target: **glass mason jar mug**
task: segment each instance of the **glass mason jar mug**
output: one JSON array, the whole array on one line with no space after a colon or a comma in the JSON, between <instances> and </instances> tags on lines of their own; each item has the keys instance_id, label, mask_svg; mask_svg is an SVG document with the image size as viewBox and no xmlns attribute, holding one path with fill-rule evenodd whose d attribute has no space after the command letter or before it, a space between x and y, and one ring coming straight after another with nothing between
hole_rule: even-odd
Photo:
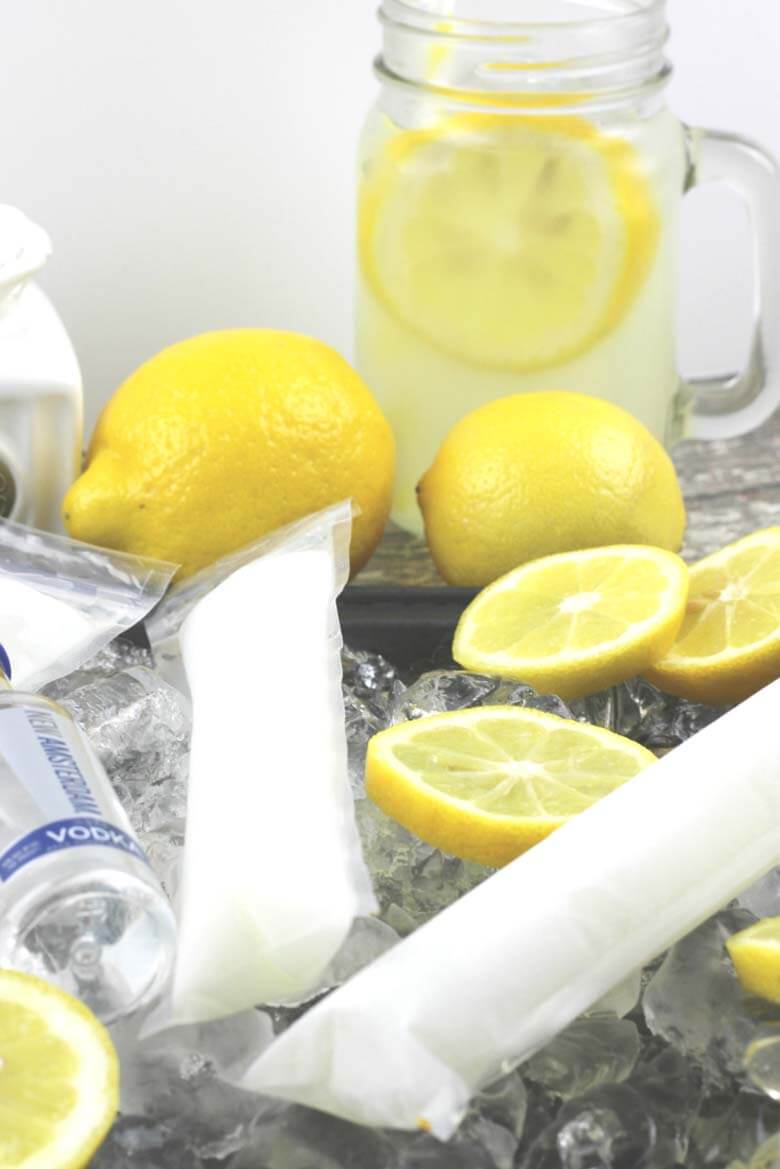
<instances>
[{"instance_id":1,"label":"glass mason jar mug","mask_svg":"<svg viewBox=\"0 0 780 1169\"><path fill-rule=\"evenodd\" d=\"M774 162L758 146L732 135L688 129L667 109L663 98L667 80L665 0L383 0L384 46L376 67L383 89L365 128L361 149L358 236L357 354L359 366L395 429L399 450L394 518L406 528L421 530L414 489L453 423L490 398L527 391L558 388L598 395L628 409L668 446L684 435L713 438L743 434L767 419L780 402L780 182ZM677 369L675 332L679 214L683 195L696 184L730 182L750 203L758 260L759 310L750 366L740 375L682 383Z\"/></svg>"}]
</instances>

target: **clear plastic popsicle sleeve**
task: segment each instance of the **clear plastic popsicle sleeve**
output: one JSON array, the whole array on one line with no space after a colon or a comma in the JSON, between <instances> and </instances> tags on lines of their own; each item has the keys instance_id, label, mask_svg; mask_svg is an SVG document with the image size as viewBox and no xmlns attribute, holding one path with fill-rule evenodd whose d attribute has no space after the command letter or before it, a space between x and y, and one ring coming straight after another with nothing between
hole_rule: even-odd
<instances>
[{"instance_id":1,"label":"clear plastic popsicle sleeve","mask_svg":"<svg viewBox=\"0 0 780 1169\"><path fill-rule=\"evenodd\" d=\"M779 681L741 705L569 823L440 914L310 1010L279 1037L246 1073L242 1086L329 1112L365 1125L429 1129L444 1140L453 1134L474 1092L527 1059L625 978L701 923L780 861L780 752L773 729L780 698Z\"/></svg>"},{"instance_id":2,"label":"clear plastic popsicle sleeve","mask_svg":"<svg viewBox=\"0 0 780 1169\"><path fill-rule=\"evenodd\" d=\"M376 909L369 876L361 855L348 779L340 662L341 638L335 599L347 580L351 509L347 502L308 519L271 544L269 553L237 569L194 607L181 628L181 647L193 705L193 727L185 847L179 905L179 944L170 1005L171 1023L200 1022L232 1014L259 1003L298 1000L315 985L344 940L355 917Z\"/></svg>"},{"instance_id":3,"label":"clear plastic popsicle sleeve","mask_svg":"<svg viewBox=\"0 0 780 1169\"><path fill-rule=\"evenodd\" d=\"M3 520L0 524L0 636L12 661L14 687L32 692L76 669L120 634L143 620L163 596L176 570L175 565L81 543L64 536L41 531Z\"/></svg>"},{"instance_id":4,"label":"clear plastic popsicle sleeve","mask_svg":"<svg viewBox=\"0 0 780 1169\"><path fill-rule=\"evenodd\" d=\"M333 547L340 582L337 588L338 594L348 578L349 530L343 525L351 525L352 517L356 512L356 504L345 502L312 514L275 530L229 553L170 588L145 622L146 632L153 649L157 671L170 684L186 693L188 685L181 661L180 632L187 617L199 603L219 585L243 567L279 550L289 553L298 548ZM336 633L340 636L336 620Z\"/></svg>"}]
</instances>

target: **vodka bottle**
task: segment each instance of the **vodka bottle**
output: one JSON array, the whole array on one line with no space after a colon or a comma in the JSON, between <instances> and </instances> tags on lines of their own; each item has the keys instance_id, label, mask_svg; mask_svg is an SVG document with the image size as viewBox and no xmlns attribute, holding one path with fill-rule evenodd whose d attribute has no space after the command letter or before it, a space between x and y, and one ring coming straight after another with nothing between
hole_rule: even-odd
<instances>
[{"instance_id":1,"label":"vodka bottle","mask_svg":"<svg viewBox=\"0 0 780 1169\"><path fill-rule=\"evenodd\" d=\"M10 665L0 646L0 965L37 973L81 998L106 1023L146 1006L159 997L172 967L175 949L174 915L99 761L84 734L64 708L40 696L15 692L9 687Z\"/></svg>"}]
</instances>

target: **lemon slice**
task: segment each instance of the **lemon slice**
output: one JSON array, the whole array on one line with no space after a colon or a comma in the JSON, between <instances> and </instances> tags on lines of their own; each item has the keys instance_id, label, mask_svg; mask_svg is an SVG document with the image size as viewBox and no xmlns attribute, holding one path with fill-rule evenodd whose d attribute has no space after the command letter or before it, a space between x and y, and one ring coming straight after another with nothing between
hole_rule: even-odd
<instances>
[{"instance_id":1,"label":"lemon slice","mask_svg":"<svg viewBox=\"0 0 780 1169\"><path fill-rule=\"evenodd\" d=\"M509 862L656 761L645 748L608 731L541 712L514 707L490 707L436 715L397 725L371 738L366 759L366 787L369 797L387 814L428 843L452 855L496 868Z\"/></svg>"},{"instance_id":2,"label":"lemon slice","mask_svg":"<svg viewBox=\"0 0 780 1169\"><path fill-rule=\"evenodd\" d=\"M35 977L0 969L0 1169L78 1169L86 1165L112 1125L118 1106L118 1060L107 1032L86 1007L68 995Z\"/></svg>"},{"instance_id":3,"label":"lemon slice","mask_svg":"<svg viewBox=\"0 0 780 1169\"><path fill-rule=\"evenodd\" d=\"M467 669L524 681L542 691L554 693L568 699L579 698L631 678L666 653L678 634L684 616L689 574L683 561L673 553L650 547L626 545L567 553L536 560L511 572L481 592L464 613L455 632L453 658Z\"/></svg>"},{"instance_id":4,"label":"lemon slice","mask_svg":"<svg viewBox=\"0 0 780 1169\"><path fill-rule=\"evenodd\" d=\"M746 992L776 1003L780 1003L780 918L767 918L732 936L727 942L727 948L742 986Z\"/></svg>"},{"instance_id":5,"label":"lemon slice","mask_svg":"<svg viewBox=\"0 0 780 1169\"><path fill-rule=\"evenodd\" d=\"M401 131L389 138L362 183L359 222L359 249L363 271L373 292L402 323L440 349L473 365L521 371L557 365L590 348L622 319L650 270L659 234L658 212L639 157L627 141L603 134L584 118L557 116L463 114L446 118L428 129Z\"/></svg>"},{"instance_id":6,"label":"lemon slice","mask_svg":"<svg viewBox=\"0 0 780 1169\"><path fill-rule=\"evenodd\" d=\"M647 678L660 688L677 696L714 705L725 705L740 702L780 676L780 531L780 527L758 531L692 566L690 570L690 590L685 618L678 639L667 655L646 672Z\"/></svg>"}]
</instances>

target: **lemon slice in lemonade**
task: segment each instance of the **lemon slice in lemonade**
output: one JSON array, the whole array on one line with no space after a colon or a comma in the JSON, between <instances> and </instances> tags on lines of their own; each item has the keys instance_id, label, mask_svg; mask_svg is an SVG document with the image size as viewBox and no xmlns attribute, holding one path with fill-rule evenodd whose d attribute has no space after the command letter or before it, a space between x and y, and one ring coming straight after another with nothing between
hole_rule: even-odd
<instances>
[{"instance_id":1,"label":"lemon slice in lemonade","mask_svg":"<svg viewBox=\"0 0 780 1169\"><path fill-rule=\"evenodd\" d=\"M436 715L395 726L373 737L369 744L366 763L366 793L383 811L426 842L450 854L496 868L509 862L656 761L654 756L644 748L611 732L537 711L514 707L491 707Z\"/></svg>"},{"instance_id":2,"label":"lemon slice in lemonade","mask_svg":"<svg viewBox=\"0 0 780 1169\"><path fill-rule=\"evenodd\" d=\"M506 575L481 592L461 616L452 647L455 660L468 669L527 682L539 690L570 699L583 697L640 674L671 647L684 619L689 573L683 561L673 553L646 546L616 546L561 554L533 561Z\"/></svg>"},{"instance_id":3,"label":"lemon slice in lemonade","mask_svg":"<svg viewBox=\"0 0 780 1169\"><path fill-rule=\"evenodd\" d=\"M690 590L685 619L678 639L667 655L647 672L647 677L660 688L683 698L718 705L735 703L743 700L780 676L780 527L756 532L692 566L690 572Z\"/></svg>"},{"instance_id":4,"label":"lemon slice in lemonade","mask_svg":"<svg viewBox=\"0 0 780 1169\"><path fill-rule=\"evenodd\" d=\"M363 183L360 204L359 248L363 272L375 295L403 324L441 350L475 365L522 371L556 365L588 349L615 327L632 303L652 264L659 232L658 212L638 154L626 140L604 134L585 119L575 117L462 114L446 118L428 129L399 132L388 139Z\"/></svg>"},{"instance_id":5,"label":"lemon slice in lemonade","mask_svg":"<svg viewBox=\"0 0 780 1169\"><path fill-rule=\"evenodd\" d=\"M107 1032L87 1008L67 994L34 977L0 969L0 1169L79 1169L87 1164L113 1123L118 1107L118 1060Z\"/></svg>"},{"instance_id":6,"label":"lemon slice in lemonade","mask_svg":"<svg viewBox=\"0 0 780 1169\"><path fill-rule=\"evenodd\" d=\"M727 943L728 951L743 989L749 993L776 1003L780 1003L780 918L763 919L747 929L732 936Z\"/></svg>"}]
</instances>

